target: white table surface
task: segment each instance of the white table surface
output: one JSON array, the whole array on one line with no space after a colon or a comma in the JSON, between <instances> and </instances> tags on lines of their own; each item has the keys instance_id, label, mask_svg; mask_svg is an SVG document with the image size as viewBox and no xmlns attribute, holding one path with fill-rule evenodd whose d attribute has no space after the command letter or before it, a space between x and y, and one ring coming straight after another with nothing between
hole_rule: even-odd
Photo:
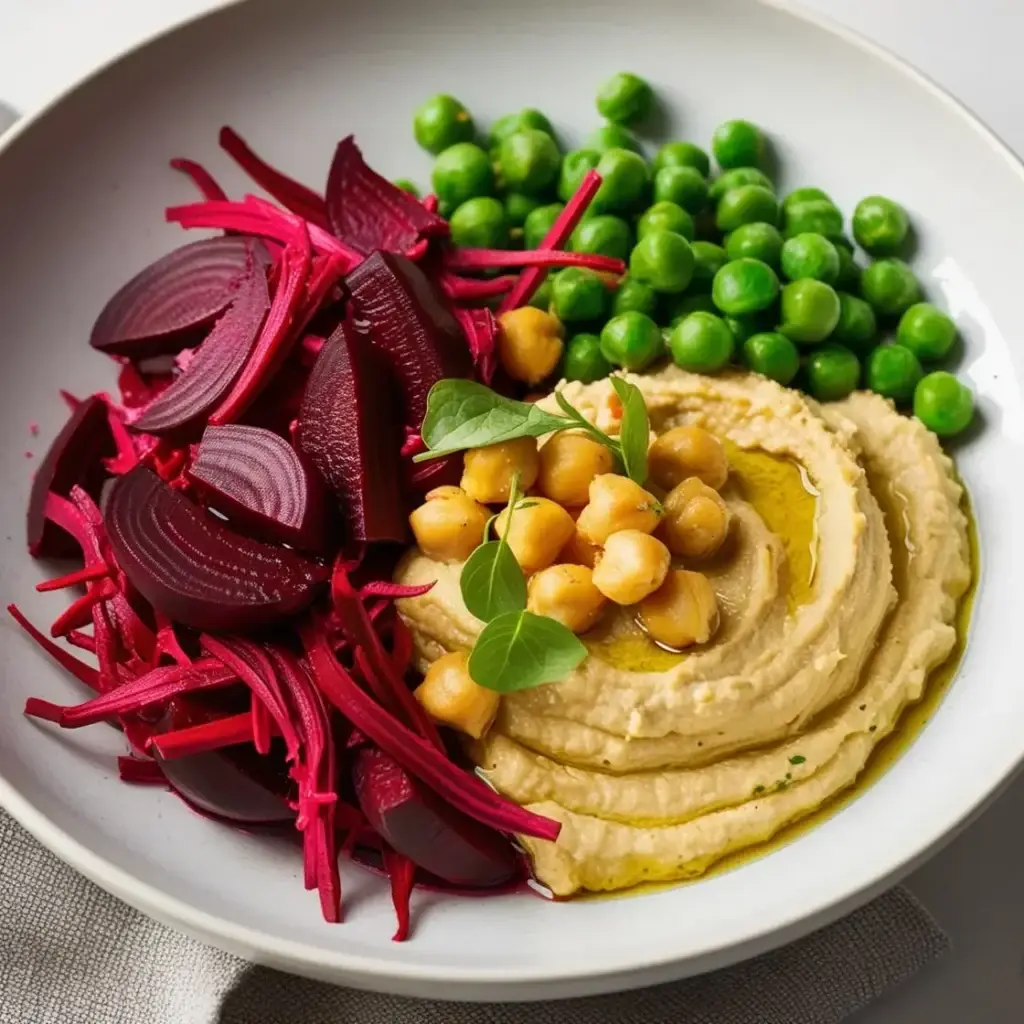
<instances>
[{"instance_id":1,"label":"white table surface","mask_svg":"<svg viewBox=\"0 0 1024 1024\"><path fill-rule=\"evenodd\" d=\"M909 885L953 937L954 952L895 993L858 1015L854 1024L1023 1024L1024 1008L1024 778L1020 780L964 834L910 878ZM805 0L806 6L841 21L905 57L964 101L1019 153L1024 155L1024 66L1019 50L1024 39L1024 2L1012 0ZM36 109L82 75L139 40L192 15L217 6L217 0L19 0L0 0L0 99L23 113Z\"/></svg>"}]
</instances>

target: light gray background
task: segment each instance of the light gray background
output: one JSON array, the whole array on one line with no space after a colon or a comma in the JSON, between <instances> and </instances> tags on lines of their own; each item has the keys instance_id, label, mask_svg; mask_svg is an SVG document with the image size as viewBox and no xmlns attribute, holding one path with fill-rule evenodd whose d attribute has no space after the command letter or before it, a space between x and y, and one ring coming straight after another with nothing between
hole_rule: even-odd
<instances>
[{"instance_id":1,"label":"light gray background","mask_svg":"<svg viewBox=\"0 0 1024 1024\"><path fill-rule=\"evenodd\" d=\"M910 879L910 886L953 937L954 952L903 988L858 1016L854 1024L901 1024L920 1021L932 1024L1022 1024L1024 1011L1024 779L1020 779L980 820ZM831 17L889 47L945 86L976 112L1017 152L1024 156L1024 3L1014 0L805 0L806 7ZM35 110L76 79L140 39L217 4L217 0L32 0L0 0L0 98L23 112ZM983 758L984 749L968 753Z\"/></svg>"}]
</instances>

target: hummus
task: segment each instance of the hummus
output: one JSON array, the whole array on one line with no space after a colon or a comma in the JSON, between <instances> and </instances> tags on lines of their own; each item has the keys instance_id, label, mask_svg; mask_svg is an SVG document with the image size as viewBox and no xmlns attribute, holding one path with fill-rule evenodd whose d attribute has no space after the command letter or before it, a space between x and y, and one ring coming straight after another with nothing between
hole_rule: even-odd
<instances>
[{"instance_id":1,"label":"hummus","mask_svg":"<svg viewBox=\"0 0 1024 1024\"><path fill-rule=\"evenodd\" d=\"M497 723L473 755L491 783L510 798L563 823L557 843L524 839L538 879L558 895L695 876L729 852L763 842L793 820L809 814L855 781L875 745L892 730L905 706L921 698L929 673L949 657L956 643L956 608L971 579L966 519L952 465L931 433L877 396L863 392L826 407L753 374L705 377L670 368L654 375L629 377L644 393L655 434L682 424L701 425L729 443L732 474L723 492L734 516L728 550L704 567L718 595L723 622L712 643L682 655L661 651L635 628L628 611L619 609L584 639L591 653L564 681L506 696ZM482 624L466 611L459 592L460 565L439 564L413 550L398 569L401 583L438 582L426 596L399 602L422 668L447 651L470 648ZM583 413L606 429L611 423L610 383L567 384L563 394Z\"/></svg>"}]
</instances>

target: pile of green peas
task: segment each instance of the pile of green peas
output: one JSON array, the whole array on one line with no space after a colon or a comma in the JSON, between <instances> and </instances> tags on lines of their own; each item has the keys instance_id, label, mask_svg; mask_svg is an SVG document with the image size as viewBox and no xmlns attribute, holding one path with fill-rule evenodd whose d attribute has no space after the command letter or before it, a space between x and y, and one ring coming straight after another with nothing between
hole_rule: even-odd
<instances>
[{"instance_id":1,"label":"pile of green peas","mask_svg":"<svg viewBox=\"0 0 1024 1024\"><path fill-rule=\"evenodd\" d=\"M465 106L449 95L434 95L415 112L414 133L419 144L436 156L431 184L456 246L536 249L589 170L599 171L604 182L567 246L573 250L624 259L629 273L616 285L591 271L574 267L551 273L531 301L563 321L568 339L559 373L568 379L592 383L618 368L640 372L667 356L685 370L712 374L738 364L784 385L798 387L820 401L835 401L863 386L910 410L940 437L954 436L970 424L975 406L970 388L939 366L956 346L957 327L946 313L924 300L919 280L901 256L911 227L905 209L892 199L873 194L857 203L846 235L844 215L826 191L804 186L781 197L763 169L768 141L759 127L745 120L726 121L713 132L709 152L691 141L668 141L648 160L634 129L649 119L657 99L649 83L626 71L609 78L598 90L596 107L604 121L578 149L563 151L549 118L531 107L501 118L482 136ZM862 267L854 244L870 258ZM416 187L404 180L397 183L413 193Z\"/></svg>"}]
</instances>

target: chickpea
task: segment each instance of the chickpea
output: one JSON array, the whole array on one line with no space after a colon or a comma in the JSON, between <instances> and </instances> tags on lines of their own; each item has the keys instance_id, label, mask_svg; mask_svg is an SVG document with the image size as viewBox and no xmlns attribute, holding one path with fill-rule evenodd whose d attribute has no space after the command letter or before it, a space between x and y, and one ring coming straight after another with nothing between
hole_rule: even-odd
<instances>
[{"instance_id":1,"label":"chickpea","mask_svg":"<svg viewBox=\"0 0 1024 1024\"><path fill-rule=\"evenodd\" d=\"M523 572L528 575L550 566L575 530L575 525L569 513L559 505L545 498L528 498L528 504L516 508L508 534L507 541ZM498 516L494 526L498 535L504 537L509 515L507 507Z\"/></svg>"},{"instance_id":2,"label":"chickpea","mask_svg":"<svg viewBox=\"0 0 1024 1024\"><path fill-rule=\"evenodd\" d=\"M557 556L557 561L571 564L584 566L593 569L601 550L599 546L584 538L577 527Z\"/></svg>"},{"instance_id":3,"label":"chickpea","mask_svg":"<svg viewBox=\"0 0 1024 1024\"><path fill-rule=\"evenodd\" d=\"M430 717L439 723L461 731L476 739L482 738L494 720L500 703L500 694L476 684L468 672L468 657L463 651L444 655L430 665L422 683L414 690L414 695Z\"/></svg>"},{"instance_id":4,"label":"chickpea","mask_svg":"<svg viewBox=\"0 0 1024 1024\"><path fill-rule=\"evenodd\" d=\"M609 536L593 573L593 583L604 596L621 605L629 605L637 603L661 586L669 569L670 553L667 547L653 536L636 530L622 530Z\"/></svg>"},{"instance_id":5,"label":"chickpea","mask_svg":"<svg viewBox=\"0 0 1024 1024\"><path fill-rule=\"evenodd\" d=\"M593 582L591 569L583 565L565 564L555 564L534 574L528 582L528 610L554 619L575 633L585 632L597 621L605 605L605 599Z\"/></svg>"},{"instance_id":6,"label":"chickpea","mask_svg":"<svg viewBox=\"0 0 1024 1024\"><path fill-rule=\"evenodd\" d=\"M518 473L520 491L525 491L534 485L538 475L540 463L536 439L528 437L465 451L464 460L464 470L460 483L463 490L477 501L484 503L508 502L513 476Z\"/></svg>"},{"instance_id":7,"label":"chickpea","mask_svg":"<svg viewBox=\"0 0 1024 1024\"><path fill-rule=\"evenodd\" d=\"M590 482L588 504L584 507L577 521L577 528L584 538L594 544L603 545L610 535L621 530L638 530L644 533L653 533L661 516L661 507L653 495L626 477L608 473L596 477Z\"/></svg>"},{"instance_id":8,"label":"chickpea","mask_svg":"<svg viewBox=\"0 0 1024 1024\"><path fill-rule=\"evenodd\" d=\"M612 454L608 448L591 438L579 433L561 432L551 437L539 450L540 468L537 480L539 490L547 497L563 505L582 506L588 503L590 483L596 476L611 472L614 462Z\"/></svg>"},{"instance_id":9,"label":"chickpea","mask_svg":"<svg viewBox=\"0 0 1024 1024\"><path fill-rule=\"evenodd\" d=\"M463 562L482 541L485 526L490 512L458 487L445 486L434 489L427 493L425 502L410 513L409 520L417 545L430 558L447 562Z\"/></svg>"},{"instance_id":10,"label":"chickpea","mask_svg":"<svg viewBox=\"0 0 1024 1024\"><path fill-rule=\"evenodd\" d=\"M650 477L660 487L669 491L688 477L697 477L710 487L719 491L727 480L729 469L728 461L724 446L719 439L704 429L694 426L682 426L673 428L656 438L650 447L648 455Z\"/></svg>"},{"instance_id":11,"label":"chickpea","mask_svg":"<svg viewBox=\"0 0 1024 1024\"><path fill-rule=\"evenodd\" d=\"M684 570L671 570L660 588L640 602L638 610L639 621L650 637L666 646L678 649L707 642L718 628L720 618L716 596L707 577L700 573Z\"/></svg>"},{"instance_id":12,"label":"chickpea","mask_svg":"<svg viewBox=\"0 0 1024 1024\"><path fill-rule=\"evenodd\" d=\"M498 354L501 365L512 378L534 386L552 373L562 356L564 330L560 321L553 315L528 305L503 314L499 317Z\"/></svg>"},{"instance_id":13,"label":"chickpea","mask_svg":"<svg viewBox=\"0 0 1024 1024\"><path fill-rule=\"evenodd\" d=\"M670 550L675 554L686 558L701 559L710 557L719 549L727 536L730 524L730 514L724 501L717 492L696 477L690 477L673 488L665 498L661 532Z\"/></svg>"}]
</instances>

